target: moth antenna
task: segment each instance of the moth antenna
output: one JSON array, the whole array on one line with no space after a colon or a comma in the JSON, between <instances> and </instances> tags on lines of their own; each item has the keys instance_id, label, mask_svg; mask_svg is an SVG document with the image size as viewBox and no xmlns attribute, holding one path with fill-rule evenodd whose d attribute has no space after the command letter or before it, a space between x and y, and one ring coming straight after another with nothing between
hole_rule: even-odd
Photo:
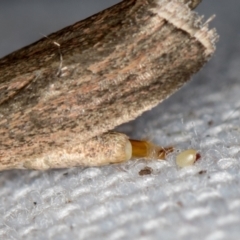
<instances>
[{"instance_id":1,"label":"moth antenna","mask_svg":"<svg viewBox=\"0 0 240 240\"><path fill-rule=\"evenodd\" d=\"M61 75L63 63L63 56L61 50L61 46L58 42L54 41L52 41L53 44L58 47L58 50L60 61L57 73L57 76L60 77ZM43 34L41 34L41 35L50 40L51 40L49 37Z\"/></svg>"},{"instance_id":2,"label":"moth antenna","mask_svg":"<svg viewBox=\"0 0 240 240\"><path fill-rule=\"evenodd\" d=\"M63 63L63 56L61 50L61 45L57 42L55 41L52 43L58 47L58 51L60 59L60 63L58 69L57 75L58 77L61 76Z\"/></svg>"}]
</instances>

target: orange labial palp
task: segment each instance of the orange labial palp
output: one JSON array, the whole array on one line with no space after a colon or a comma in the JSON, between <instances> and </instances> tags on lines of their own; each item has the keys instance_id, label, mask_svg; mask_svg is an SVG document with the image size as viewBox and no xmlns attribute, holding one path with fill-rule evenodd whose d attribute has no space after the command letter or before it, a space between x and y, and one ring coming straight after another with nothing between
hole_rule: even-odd
<instances>
[{"instance_id":1,"label":"orange labial palp","mask_svg":"<svg viewBox=\"0 0 240 240\"><path fill-rule=\"evenodd\" d=\"M130 140L132 147L132 158L146 158L157 159L161 159L165 160L167 154L173 151L173 147L167 147L165 148L155 145L152 143L148 141L142 140L136 140L130 139Z\"/></svg>"}]
</instances>

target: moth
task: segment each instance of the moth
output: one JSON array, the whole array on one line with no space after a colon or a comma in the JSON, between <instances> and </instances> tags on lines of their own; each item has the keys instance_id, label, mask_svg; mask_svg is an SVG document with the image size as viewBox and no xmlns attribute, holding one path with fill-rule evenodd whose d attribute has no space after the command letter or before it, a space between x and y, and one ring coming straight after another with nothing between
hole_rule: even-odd
<instances>
[{"instance_id":1,"label":"moth","mask_svg":"<svg viewBox=\"0 0 240 240\"><path fill-rule=\"evenodd\" d=\"M53 168L65 168L79 166L99 166L112 163L124 162L133 157L163 158L164 154L162 148L146 141L130 140L124 134L110 131L115 127L125 122L130 121L158 104L180 88L195 73L208 61L214 52L217 35L215 30L209 30L207 24L202 22L200 17L191 10L200 4L200 0L124 0L118 4L86 19L63 29L6 56L0 60L0 170L13 169L36 169L41 170Z\"/></svg>"}]
</instances>

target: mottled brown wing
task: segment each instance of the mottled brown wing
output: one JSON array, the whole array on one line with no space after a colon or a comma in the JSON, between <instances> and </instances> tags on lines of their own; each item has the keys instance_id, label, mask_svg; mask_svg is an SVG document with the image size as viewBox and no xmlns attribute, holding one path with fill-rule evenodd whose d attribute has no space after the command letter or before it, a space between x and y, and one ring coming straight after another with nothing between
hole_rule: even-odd
<instances>
[{"instance_id":1,"label":"mottled brown wing","mask_svg":"<svg viewBox=\"0 0 240 240\"><path fill-rule=\"evenodd\" d=\"M166 98L182 86L194 73L198 71L214 52L216 35L214 31L201 24L199 18L180 0L126 0L100 13L57 32L31 45L13 53L0 60L0 153L1 161L13 161L16 156L22 158L40 154L45 151L64 146L72 142L82 142L109 130L120 124L135 118L145 111L150 109ZM188 1L191 8L201 1Z\"/></svg>"}]
</instances>

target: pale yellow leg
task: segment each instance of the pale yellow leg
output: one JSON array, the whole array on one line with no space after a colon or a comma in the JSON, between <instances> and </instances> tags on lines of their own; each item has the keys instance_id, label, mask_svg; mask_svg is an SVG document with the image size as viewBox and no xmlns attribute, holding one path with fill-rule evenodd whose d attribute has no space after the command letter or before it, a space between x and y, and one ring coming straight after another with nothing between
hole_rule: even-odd
<instances>
[{"instance_id":1,"label":"pale yellow leg","mask_svg":"<svg viewBox=\"0 0 240 240\"><path fill-rule=\"evenodd\" d=\"M17 168L33 169L42 170L56 168L66 168L80 166L98 166L110 164L115 163L119 163L127 161L133 158L163 159L165 159L167 153L173 149L171 148L163 148L155 145L148 141L130 140L128 138L125 134L114 132L109 132L93 138L84 143L77 143L75 142L68 145L64 146L64 148L57 148L50 152L44 153L40 156L26 160L16 167Z\"/></svg>"},{"instance_id":2,"label":"pale yellow leg","mask_svg":"<svg viewBox=\"0 0 240 240\"><path fill-rule=\"evenodd\" d=\"M130 139L130 140L132 147L132 158L141 158L156 159L160 159L164 160L165 159L167 154L173 151L173 149L172 147L168 147L164 148L160 146L158 146L148 141L142 140L134 140Z\"/></svg>"}]
</instances>

